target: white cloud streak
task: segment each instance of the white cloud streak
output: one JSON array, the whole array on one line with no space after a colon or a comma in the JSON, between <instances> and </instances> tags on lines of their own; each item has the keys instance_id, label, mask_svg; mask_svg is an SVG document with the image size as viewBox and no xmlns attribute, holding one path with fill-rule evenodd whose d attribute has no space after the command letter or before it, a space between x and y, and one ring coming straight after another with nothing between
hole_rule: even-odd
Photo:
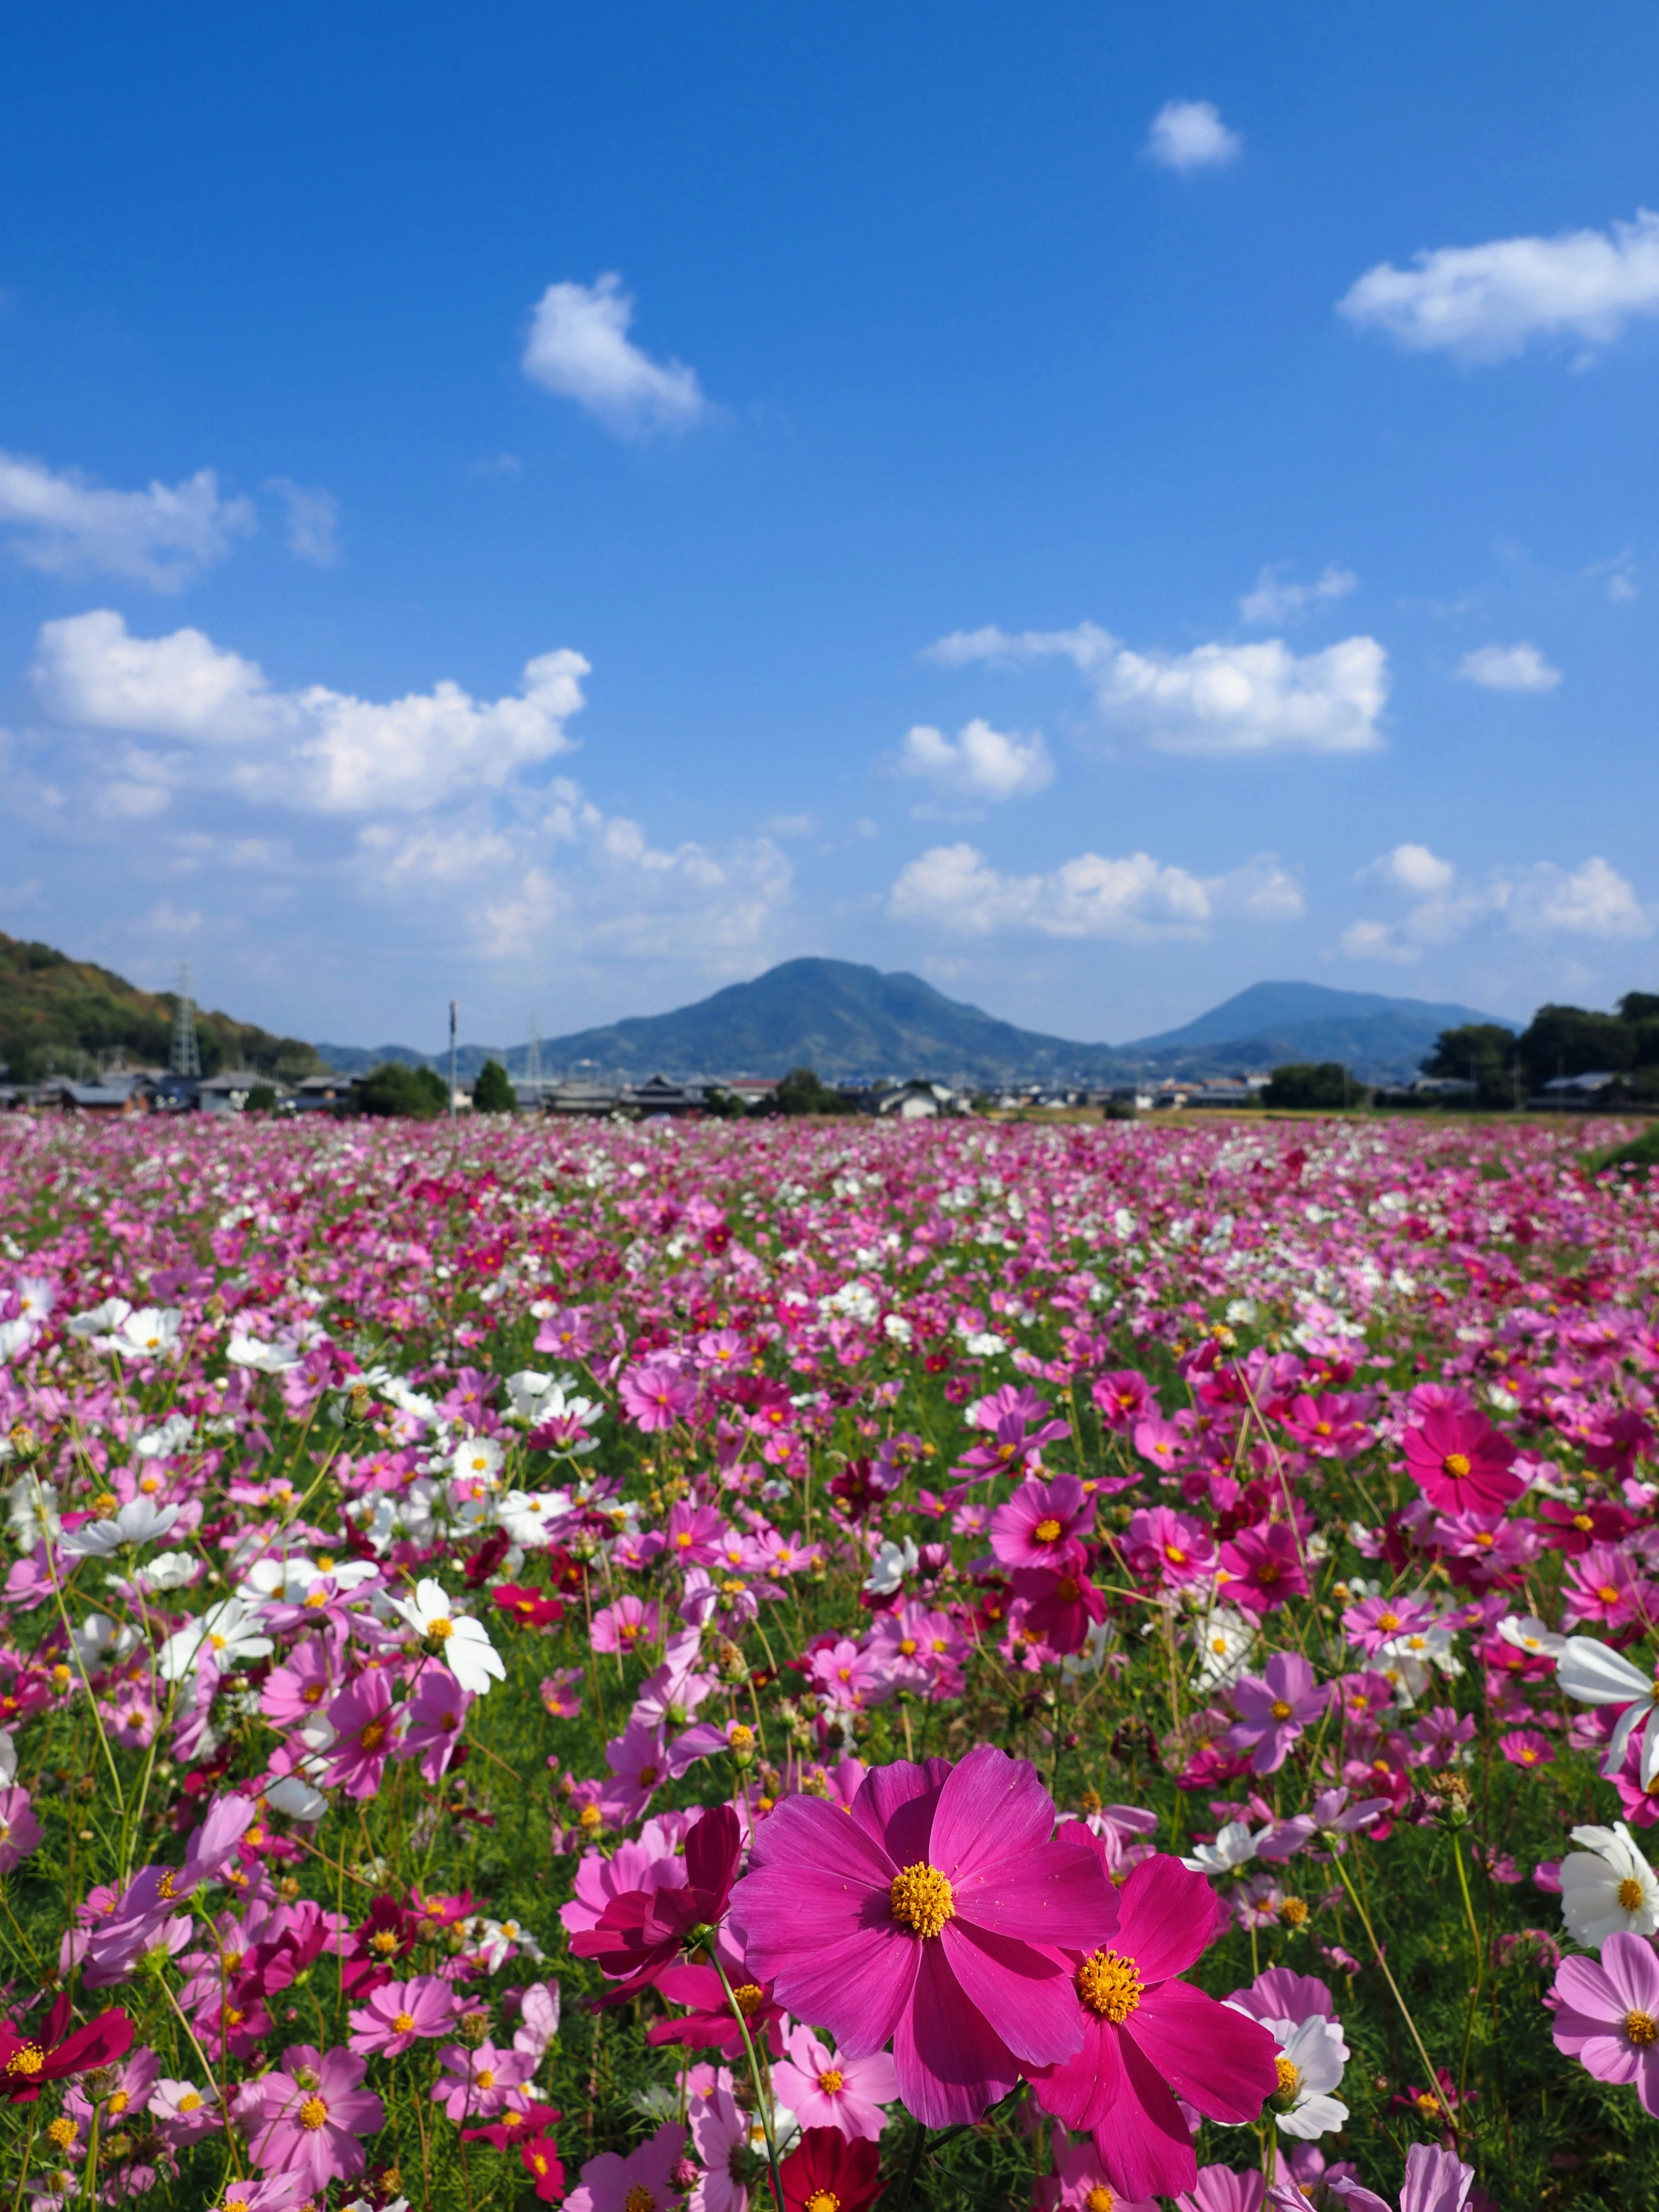
<instances>
[{"instance_id":1,"label":"white cloud streak","mask_svg":"<svg viewBox=\"0 0 1659 2212\"><path fill-rule=\"evenodd\" d=\"M1133 652L1095 623L1085 623L1068 631L1010 633L994 627L950 635L929 649L928 658L953 667L976 662L1006 666L1054 657L1068 659L1090 684L1103 725L1157 750L1177 754L1237 757L1294 751L1334 754L1376 750L1384 742L1378 723L1388 697L1388 656L1380 643L1367 635L1352 636L1320 653L1297 657L1279 639L1249 644L1208 643L1182 654Z\"/></svg>"},{"instance_id":2,"label":"white cloud streak","mask_svg":"<svg viewBox=\"0 0 1659 2212\"><path fill-rule=\"evenodd\" d=\"M1313 584L1304 585L1285 580L1283 564L1262 567L1255 589L1239 599L1241 619L1254 626L1267 626L1291 622L1314 606L1343 598L1357 588L1359 580L1353 572L1328 563Z\"/></svg>"},{"instance_id":3,"label":"white cloud streak","mask_svg":"<svg viewBox=\"0 0 1659 2212\"><path fill-rule=\"evenodd\" d=\"M887 902L890 915L963 938L1023 931L1060 939L1090 939L1134 942L1202 938L1218 916L1273 922L1294 919L1304 910L1299 886L1269 855L1221 876L1201 879L1182 867L1160 863L1143 852L1116 859L1086 853L1046 872L1023 876L1003 874L969 843L933 848L908 864L896 880Z\"/></svg>"},{"instance_id":4,"label":"white cloud streak","mask_svg":"<svg viewBox=\"0 0 1659 2212\"><path fill-rule=\"evenodd\" d=\"M1589 229L1419 252L1408 270L1381 263L1357 279L1337 308L1357 329L1381 333L1407 351L1443 351L1469 365L1487 364L1516 355L1534 340L1572 339L1591 347L1611 343L1632 320L1659 314L1659 215L1640 209L1632 222L1614 222L1607 232Z\"/></svg>"},{"instance_id":5,"label":"white cloud streak","mask_svg":"<svg viewBox=\"0 0 1659 2212\"><path fill-rule=\"evenodd\" d=\"M977 717L965 725L953 741L935 726L915 726L908 732L900 748L897 763L901 774L928 782L941 804L961 808L1031 796L1047 787L1054 781L1054 765L1040 732L1028 738L1000 732Z\"/></svg>"},{"instance_id":6,"label":"white cloud streak","mask_svg":"<svg viewBox=\"0 0 1659 2212\"><path fill-rule=\"evenodd\" d=\"M258 525L252 503L242 496L222 497L216 472L207 468L172 488L155 481L144 490L126 492L100 487L77 471L55 472L37 459L0 453L0 526L14 532L8 541L13 555L36 569L64 574L100 572L137 581L165 593L180 590L204 569L228 557L237 538L252 533Z\"/></svg>"},{"instance_id":7,"label":"white cloud streak","mask_svg":"<svg viewBox=\"0 0 1659 2212\"><path fill-rule=\"evenodd\" d=\"M1420 960L1425 948L1456 943L1478 927L1495 928L1529 939L1565 937L1617 942L1650 936L1653 921L1628 881L1601 856L1592 856L1573 869L1547 863L1492 871L1482 883L1462 883L1455 867L1420 844L1402 844L1360 872L1361 878L1380 882L1403 893L1413 902L1396 922L1364 917L1342 931L1340 947L1350 957L1405 964Z\"/></svg>"},{"instance_id":8,"label":"white cloud streak","mask_svg":"<svg viewBox=\"0 0 1659 2212\"><path fill-rule=\"evenodd\" d=\"M1561 683L1561 672L1549 665L1537 647L1525 641L1509 647L1488 645L1466 653L1455 672L1459 678L1487 689L1503 691L1539 692L1552 690Z\"/></svg>"},{"instance_id":9,"label":"white cloud streak","mask_svg":"<svg viewBox=\"0 0 1659 2212\"><path fill-rule=\"evenodd\" d=\"M1143 152L1154 164L1183 174L1227 165L1237 157L1243 147L1241 136L1224 124L1214 104L1206 100L1170 100L1153 118Z\"/></svg>"},{"instance_id":10,"label":"white cloud streak","mask_svg":"<svg viewBox=\"0 0 1659 2212\"><path fill-rule=\"evenodd\" d=\"M615 273L606 273L591 287L570 282L550 284L535 307L521 364L526 376L552 393L574 400L619 435L638 435L665 428L688 427L705 414L708 406L694 371L673 360L664 365L653 361L627 336L635 305Z\"/></svg>"},{"instance_id":11,"label":"white cloud streak","mask_svg":"<svg viewBox=\"0 0 1659 2212\"><path fill-rule=\"evenodd\" d=\"M339 502L332 494L320 488L302 486L283 476L268 479L265 488L280 495L288 510L284 540L290 553L296 558L319 567L338 566L343 557L337 538Z\"/></svg>"},{"instance_id":12,"label":"white cloud streak","mask_svg":"<svg viewBox=\"0 0 1659 2212\"><path fill-rule=\"evenodd\" d=\"M155 641L132 636L120 616L105 609L43 625L30 675L46 712L68 727L155 738L194 749L179 780L228 785L248 798L323 815L422 811L475 789L501 789L520 770L572 749L564 725L584 704L580 680L590 666L580 653L560 649L526 663L517 696L479 702L453 681L387 702L368 702L318 685L286 692L274 689L257 664L216 645L201 630L188 627Z\"/></svg>"}]
</instances>

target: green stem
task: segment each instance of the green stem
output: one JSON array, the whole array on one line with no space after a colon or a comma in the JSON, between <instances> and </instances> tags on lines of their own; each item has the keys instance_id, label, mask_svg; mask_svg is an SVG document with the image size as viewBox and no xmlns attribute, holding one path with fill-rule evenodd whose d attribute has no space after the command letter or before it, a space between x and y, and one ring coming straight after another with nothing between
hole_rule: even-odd
<instances>
[{"instance_id":1,"label":"green stem","mask_svg":"<svg viewBox=\"0 0 1659 2212\"><path fill-rule=\"evenodd\" d=\"M708 1952L732 2015L738 2027L746 2054L765 2141L769 2172L776 2212L786 2212L770 2100L762 2080L758 2057L747 2021L718 1956L712 1932L708 1940Z\"/></svg>"},{"instance_id":2,"label":"green stem","mask_svg":"<svg viewBox=\"0 0 1659 2212\"><path fill-rule=\"evenodd\" d=\"M1394 1997L1425 2072L1425 2087L1432 2094L1439 2078L1426 2052L1414 2020L1387 1963L1367 1911L1340 1856L1334 1856L1332 1862L1361 1920L1376 1960ZM1454 2125L1457 2125L1458 2115L1452 2115Z\"/></svg>"},{"instance_id":3,"label":"green stem","mask_svg":"<svg viewBox=\"0 0 1659 2212\"><path fill-rule=\"evenodd\" d=\"M1460 1835L1454 1833L1451 1838L1464 1907L1470 1931L1474 1962L1474 1974L1463 2034L1457 2087L1458 2113L1456 2117L1461 2135L1465 2089L1474 2019L1482 1988L1485 1962L1485 1949L1474 1914Z\"/></svg>"},{"instance_id":4,"label":"green stem","mask_svg":"<svg viewBox=\"0 0 1659 2212\"><path fill-rule=\"evenodd\" d=\"M908 2212L917 2172L919 2169L927 2130L918 2121L915 2130L895 2212Z\"/></svg>"}]
</instances>

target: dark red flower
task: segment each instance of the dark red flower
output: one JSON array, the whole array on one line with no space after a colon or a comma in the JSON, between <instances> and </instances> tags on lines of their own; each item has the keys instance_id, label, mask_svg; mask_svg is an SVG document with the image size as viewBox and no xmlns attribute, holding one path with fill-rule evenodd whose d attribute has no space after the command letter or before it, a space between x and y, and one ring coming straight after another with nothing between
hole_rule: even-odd
<instances>
[{"instance_id":1,"label":"dark red flower","mask_svg":"<svg viewBox=\"0 0 1659 2212\"><path fill-rule=\"evenodd\" d=\"M493 2123L460 2130L463 2141L485 2140L499 2149L523 2143L549 2130L562 2116L558 2109L533 2101L522 2108L509 2105Z\"/></svg>"},{"instance_id":2,"label":"dark red flower","mask_svg":"<svg viewBox=\"0 0 1659 2212\"><path fill-rule=\"evenodd\" d=\"M684 1855L686 1878L684 1887L633 1890L612 1899L596 1926L571 1936L571 1948L577 1956L593 1959L605 1973L623 1984L594 2002L597 2008L617 2003L650 1984L677 1960L691 1929L701 1925L714 1925L726 1911L741 1850L741 1834L735 1809L725 1805L706 1810L687 1833Z\"/></svg>"},{"instance_id":3,"label":"dark red flower","mask_svg":"<svg viewBox=\"0 0 1659 2212\"><path fill-rule=\"evenodd\" d=\"M541 1630L556 1626L564 1617L564 1607L561 1599L529 1586L501 1584L493 1591L494 1602L512 1620L523 1626Z\"/></svg>"},{"instance_id":4,"label":"dark red flower","mask_svg":"<svg viewBox=\"0 0 1659 2212\"><path fill-rule=\"evenodd\" d=\"M1023 1624L1044 1639L1052 1650L1066 1655L1083 1649L1091 1625L1103 1620L1106 1611L1105 1599L1080 1568L1060 1571L1039 1567L1018 1568L1012 1575L1013 1593L1028 1602Z\"/></svg>"},{"instance_id":5,"label":"dark red flower","mask_svg":"<svg viewBox=\"0 0 1659 2212\"><path fill-rule=\"evenodd\" d=\"M125 2055L133 2041L133 2025L122 2009L108 2009L67 2035L71 2009L68 1994L58 1996L38 2033L21 2031L12 2022L0 2023L0 2100L12 2104L36 2100L42 2084L70 2077L114 2062Z\"/></svg>"},{"instance_id":6,"label":"dark red flower","mask_svg":"<svg viewBox=\"0 0 1659 2212\"><path fill-rule=\"evenodd\" d=\"M526 2171L533 2183L535 2197L544 2203L556 2202L564 2192L564 2167L557 2156L554 2136L546 2134L520 2145L519 2154Z\"/></svg>"},{"instance_id":7,"label":"dark red flower","mask_svg":"<svg viewBox=\"0 0 1659 2212\"><path fill-rule=\"evenodd\" d=\"M779 2167L786 2212L864 2212L883 2192L878 2177L879 2156L878 2143L868 2140L849 2141L833 2127L805 2130L797 2147Z\"/></svg>"}]
</instances>

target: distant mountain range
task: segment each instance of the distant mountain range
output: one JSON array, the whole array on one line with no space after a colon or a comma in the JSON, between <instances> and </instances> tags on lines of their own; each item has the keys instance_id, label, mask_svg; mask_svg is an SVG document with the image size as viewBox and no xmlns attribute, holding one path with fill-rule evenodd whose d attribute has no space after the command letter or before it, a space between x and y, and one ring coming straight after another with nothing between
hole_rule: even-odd
<instances>
[{"instance_id":1,"label":"distant mountain range","mask_svg":"<svg viewBox=\"0 0 1659 2212\"><path fill-rule=\"evenodd\" d=\"M830 1081L925 1074L946 1081L990 1086L1018 1079L1104 1084L1132 1077L1219 1073L1304 1060L1341 1060L1364 1081L1395 1080L1414 1073L1443 1029L1499 1018L1466 1007L1289 981L1257 984L1177 1030L1119 1045L1079 1042L1023 1030L945 995L915 975L825 958L794 959L674 1012L629 1019L541 1042L543 1072L642 1078L658 1071L677 1075L775 1075L806 1065ZM342 1074L357 1073L386 1060L444 1066L447 1058L392 1044L368 1049L319 1042L318 1054ZM501 1059L514 1076L526 1073L529 1048L466 1045L457 1053L459 1072L471 1078L489 1057Z\"/></svg>"}]
</instances>

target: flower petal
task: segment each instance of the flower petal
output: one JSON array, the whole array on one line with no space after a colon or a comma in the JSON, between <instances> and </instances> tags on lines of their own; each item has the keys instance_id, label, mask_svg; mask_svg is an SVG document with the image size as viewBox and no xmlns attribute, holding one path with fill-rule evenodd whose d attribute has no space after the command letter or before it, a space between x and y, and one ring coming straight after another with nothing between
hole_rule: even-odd
<instances>
[{"instance_id":1,"label":"flower petal","mask_svg":"<svg viewBox=\"0 0 1659 2212\"><path fill-rule=\"evenodd\" d=\"M1608 1936L1601 1950L1601 1972L1613 1990L1620 2014L1638 2009L1652 2016L1659 2016L1659 1960L1647 1939L1623 1931Z\"/></svg>"},{"instance_id":2,"label":"flower petal","mask_svg":"<svg viewBox=\"0 0 1659 2212\"><path fill-rule=\"evenodd\" d=\"M1012 1759L988 1742L977 1747L955 1766L941 1793L933 1821L931 1860L956 1883L981 1866L1046 1845L1054 1833L1055 1815L1053 1802L1030 1762Z\"/></svg>"},{"instance_id":3,"label":"flower petal","mask_svg":"<svg viewBox=\"0 0 1659 2212\"><path fill-rule=\"evenodd\" d=\"M957 1912L961 1918L1001 1935L1086 1953L1099 1948L1115 1935L1121 1917L1118 1899L1096 1852L1088 1846L1057 1840L985 1862L963 1877L937 1858L935 1862L952 1880Z\"/></svg>"},{"instance_id":4,"label":"flower petal","mask_svg":"<svg viewBox=\"0 0 1659 2212\"><path fill-rule=\"evenodd\" d=\"M1049 2064L1070 2057L1082 2046L1084 2011L1077 1997L1070 1969L1031 1946L955 1919L946 1923L940 1937L950 1967L969 1999L995 2021L1003 2040L1022 2058L1036 2064Z\"/></svg>"},{"instance_id":5,"label":"flower petal","mask_svg":"<svg viewBox=\"0 0 1659 2212\"><path fill-rule=\"evenodd\" d=\"M1183 1972L1198 1960L1212 1936L1217 1916L1217 1898L1202 1876L1184 1868L1170 1856L1160 1855L1142 1862L1131 1873L1120 1894L1120 1920L1114 1947L1135 1960L1144 1981L1151 1983Z\"/></svg>"},{"instance_id":6,"label":"flower petal","mask_svg":"<svg viewBox=\"0 0 1659 2212\"><path fill-rule=\"evenodd\" d=\"M869 1771L850 1808L852 1820L890 1863L889 1873L929 1857L931 1829L940 1791L951 1770L949 1761L935 1758L921 1763L900 1761Z\"/></svg>"},{"instance_id":7,"label":"flower petal","mask_svg":"<svg viewBox=\"0 0 1659 2212\"><path fill-rule=\"evenodd\" d=\"M1149 1991L1124 2024L1125 2040L1137 2047L1175 2093L1211 2118L1233 2125L1254 2122L1264 2101L1277 2087L1278 2040L1266 2027L1182 1982L1170 1980Z\"/></svg>"},{"instance_id":8,"label":"flower petal","mask_svg":"<svg viewBox=\"0 0 1659 2212\"><path fill-rule=\"evenodd\" d=\"M1190 2136L1173 2094L1127 2036L1118 2038L1118 2047L1124 2065L1120 2092L1108 2112L1094 2129L1094 2142L1113 2185L1120 2195L1133 2199L1170 2195L1194 2187L1198 2168Z\"/></svg>"},{"instance_id":9,"label":"flower petal","mask_svg":"<svg viewBox=\"0 0 1659 2212\"><path fill-rule=\"evenodd\" d=\"M907 2109L924 2126L940 2127L974 2123L1012 2088L1020 2073L1016 2059L982 2013L968 2000L941 1944L930 1941L918 1946L921 1954L914 1998L894 2033L893 2051L901 2097Z\"/></svg>"}]
</instances>

